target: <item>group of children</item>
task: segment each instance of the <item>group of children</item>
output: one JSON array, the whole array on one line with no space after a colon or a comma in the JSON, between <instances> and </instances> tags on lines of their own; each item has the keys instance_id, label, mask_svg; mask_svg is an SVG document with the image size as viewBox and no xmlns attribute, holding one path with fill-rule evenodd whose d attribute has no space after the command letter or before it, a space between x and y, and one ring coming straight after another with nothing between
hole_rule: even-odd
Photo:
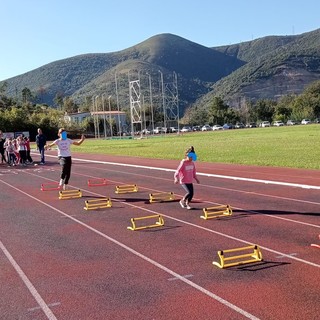
<instances>
[{"instance_id":1,"label":"group of children","mask_svg":"<svg viewBox=\"0 0 320 320\"><path fill-rule=\"evenodd\" d=\"M83 134L79 141L75 141L67 138L67 133L64 128L60 128L58 132L59 138L47 145L45 138L39 145L39 136L42 137L42 131L38 128L37 145L41 155L41 163L44 164L44 150L53 146L57 146L58 152L58 156L61 167L60 181L59 184L62 189L66 189L70 178L72 161L71 158L70 145L81 145L85 138ZM30 139L21 135L14 139L10 138L4 139L3 136L2 131L0 131L0 147L1 163L6 163L10 166L20 165L25 166L33 163L30 153ZM174 174L174 183L180 183L186 193L180 202L181 207L191 209L190 203L193 198L194 193L193 180L200 184L200 182L197 176L194 161L196 161L197 157L193 146L192 146L186 150L184 159L180 163Z\"/></svg>"},{"instance_id":2,"label":"group of children","mask_svg":"<svg viewBox=\"0 0 320 320\"><path fill-rule=\"evenodd\" d=\"M4 138L1 130L0 133L0 145L1 163L10 166L14 166L18 165L25 166L28 164L32 164L33 160L30 154L30 142L29 138L22 135L20 135L15 139L11 138Z\"/></svg>"}]
</instances>

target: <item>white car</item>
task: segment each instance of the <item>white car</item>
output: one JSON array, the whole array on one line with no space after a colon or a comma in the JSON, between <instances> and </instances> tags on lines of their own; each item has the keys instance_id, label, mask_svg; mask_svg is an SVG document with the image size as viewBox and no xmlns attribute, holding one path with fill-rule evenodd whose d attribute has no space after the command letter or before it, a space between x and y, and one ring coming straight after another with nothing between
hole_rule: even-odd
<instances>
[{"instance_id":1,"label":"white car","mask_svg":"<svg viewBox=\"0 0 320 320\"><path fill-rule=\"evenodd\" d=\"M192 130L190 126L184 126L181 130L181 132L191 132Z\"/></svg>"},{"instance_id":2,"label":"white car","mask_svg":"<svg viewBox=\"0 0 320 320\"><path fill-rule=\"evenodd\" d=\"M259 126L262 127L270 127L270 122L268 121L264 121L262 122L261 122Z\"/></svg>"},{"instance_id":3,"label":"white car","mask_svg":"<svg viewBox=\"0 0 320 320\"><path fill-rule=\"evenodd\" d=\"M216 125L212 126L212 128L213 131L219 130L223 130L223 127L220 125Z\"/></svg>"},{"instance_id":4,"label":"white car","mask_svg":"<svg viewBox=\"0 0 320 320\"><path fill-rule=\"evenodd\" d=\"M305 125L313 123L310 121L312 120L307 119L303 119L301 122L301 124Z\"/></svg>"},{"instance_id":5,"label":"white car","mask_svg":"<svg viewBox=\"0 0 320 320\"><path fill-rule=\"evenodd\" d=\"M202 125L201 131L210 131L213 129L209 126L211 125L204 125L203 127Z\"/></svg>"},{"instance_id":6,"label":"white car","mask_svg":"<svg viewBox=\"0 0 320 320\"><path fill-rule=\"evenodd\" d=\"M277 127L281 126L284 126L284 123L281 121L274 121L273 126L279 126Z\"/></svg>"}]
</instances>

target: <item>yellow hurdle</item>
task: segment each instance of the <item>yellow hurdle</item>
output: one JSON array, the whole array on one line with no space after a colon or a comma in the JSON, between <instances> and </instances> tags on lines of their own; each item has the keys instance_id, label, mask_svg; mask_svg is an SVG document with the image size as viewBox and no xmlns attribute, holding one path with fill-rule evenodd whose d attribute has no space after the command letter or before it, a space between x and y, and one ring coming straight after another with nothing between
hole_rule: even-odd
<instances>
[{"instance_id":1,"label":"yellow hurdle","mask_svg":"<svg viewBox=\"0 0 320 320\"><path fill-rule=\"evenodd\" d=\"M204 215L200 216L201 218L206 220L219 217L227 216L231 216L232 214L232 210L230 206L228 205L223 205L219 206L206 208L203 208Z\"/></svg>"},{"instance_id":2,"label":"yellow hurdle","mask_svg":"<svg viewBox=\"0 0 320 320\"><path fill-rule=\"evenodd\" d=\"M122 185L116 186L116 188L115 193L120 194L118 193L122 193L137 192L138 190L138 189L137 185L133 184L135 185Z\"/></svg>"},{"instance_id":3,"label":"yellow hurdle","mask_svg":"<svg viewBox=\"0 0 320 320\"><path fill-rule=\"evenodd\" d=\"M159 227L164 225L164 220L162 216L160 215L152 215L150 216L141 217L135 218L131 218L131 220L132 226L127 227L127 229L135 231L136 230L140 230L150 228ZM136 221L138 220L142 220L155 219L153 218L158 218L158 220L153 224L149 225L145 225L137 227L136 225Z\"/></svg>"},{"instance_id":4,"label":"yellow hurdle","mask_svg":"<svg viewBox=\"0 0 320 320\"><path fill-rule=\"evenodd\" d=\"M256 245L252 245L250 246L219 251L217 252L220 259L220 263L218 262L214 262L212 263L220 268L226 268L228 267L251 263L258 262L262 261L262 254L259 247ZM235 252L242 252L242 254L238 254L233 256L229 254L231 254ZM227 263L225 263L229 261L231 262ZM226 256L227 253L227 258Z\"/></svg>"},{"instance_id":5,"label":"yellow hurdle","mask_svg":"<svg viewBox=\"0 0 320 320\"><path fill-rule=\"evenodd\" d=\"M76 198L80 198L82 197L82 193L81 190L62 190L64 191L59 191L59 199L67 199Z\"/></svg>"},{"instance_id":6,"label":"yellow hurdle","mask_svg":"<svg viewBox=\"0 0 320 320\"><path fill-rule=\"evenodd\" d=\"M89 200L85 201L85 205L84 209L87 210L92 210L106 208L112 207L112 203L110 199L111 198L99 198L101 199L97 199Z\"/></svg>"},{"instance_id":7,"label":"yellow hurdle","mask_svg":"<svg viewBox=\"0 0 320 320\"><path fill-rule=\"evenodd\" d=\"M175 199L174 194L173 192L168 192L166 193L155 193L149 194L150 199L149 202L151 203L155 202L172 201Z\"/></svg>"}]
</instances>

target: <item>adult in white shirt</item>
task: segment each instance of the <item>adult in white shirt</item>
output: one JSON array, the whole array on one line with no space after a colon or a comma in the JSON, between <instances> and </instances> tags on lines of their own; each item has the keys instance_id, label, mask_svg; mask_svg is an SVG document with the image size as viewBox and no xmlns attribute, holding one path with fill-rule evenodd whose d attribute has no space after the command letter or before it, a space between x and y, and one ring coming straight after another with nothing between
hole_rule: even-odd
<instances>
[{"instance_id":1,"label":"adult in white shirt","mask_svg":"<svg viewBox=\"0 0 320 320\"><path fill-rule=\"evenodd\" d=\"M67 185L68 185L71 174L72 159L71 154L70 146L73 145L80 146L85 139L85 135L82 135L80 140L76 141L68 138L66 130L64 128L60 128L58 132L59 138L50 144L45 144L45 149L49 148L56 145L58 149L58 157L61 167L61 172L59 186L65 190Z\"/></svg>"}]
</instances>

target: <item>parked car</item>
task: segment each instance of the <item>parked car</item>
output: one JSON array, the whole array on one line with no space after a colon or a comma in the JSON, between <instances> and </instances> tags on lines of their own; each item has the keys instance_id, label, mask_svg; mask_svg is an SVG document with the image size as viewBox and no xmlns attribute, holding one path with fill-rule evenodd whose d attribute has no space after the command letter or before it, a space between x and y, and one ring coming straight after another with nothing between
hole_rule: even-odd
<instances>
[{"instance_id":1,"label":"parked car","mask_svg":"<svg viewBox=\"0 0 320 320\"><path fill-rule=\"evenodd\" d=\"M243 123L239 122L237 122L235 126L236 129L245 128L245 125Z\"/></svg>"},{"instance_id":2,"label":"parked car","mask_svg":"<svg viewBox=\"0 0 320 320\"><path fill-rule=\"evenodd\" d=\"M192 129L194 131L200 131L201 130L201 126L193 126Z\"/></svg>"},{"instance_id":3,"label":"parked car","mask_svg":"<svg viewBox=\"0 0 320 320\"><path fill-rule=\"evenodd\" d=\"M277 127L281 126L284 126L284 123L281 121L274 121L273 124L273 126L279 126Z\"/></svg>"},{"instance_id":4,"label":"parked car","mask_svg":"<svg viewBox=\"0 0 320 320\"><path fill-rule=\"evenodd\" d=\"M256 128L257 126L257 124L255 122L251 122L247 124L246 127L249 128Z\"/></svg>"},{"instance_id":5,"label":"parked car","mask_svg":"<svg viewBox=\"0 0 320 320\"><path fill-rule=\"evenodd\" d=\"M178 128L176 127L170 127L169 130L170 133L173 133L178 132Z\"/></svg>"},{"instance_id":6,"label":"parked car","mask_svg":"<svg viewBox=\"0 0 320 320\"><path fill-rule=\"evenodd\" d=\"M223 125L223 129L225 130L230 129L234 129L235 128L233 124L226 123Z\"/></svg>"},{"instance_id":7,"label":"parked car","mask_svg":"<svg viewBox=\"0 0 320 320\"><path fill-rule=\"evenodd\" d=\"M154 127L153 133L156 134L160 134L162 130L162 127L156 127L155 129Z\"/></svg>"},{"instance_id":8,"label":"parked car","mask_svg":"<svg viewBox=\"0 0 320 320\"><path fill-rule=\"evenodd\" d=\"M143 129L141 132L141 134L150 134L151 132L151 131L147 129Z\"/></svg>"},{"instance_id":9,"label":"parked car","mask_svg":"<svg viewBox=\"0 0 320 320\"><path fill-rule=\"evenodd\" d=\"M212 126L212 128L213 131L219 130L223 130L223 127L220 125L216 125Z\"/></svg>"},{"instance_id":10,"label":"parked car","mask_svg":"<svg viewBox=\"0 0 320 320\"><path fill-rule=\"evenodd\" d=\"M190 126L184 126L181 130L181 132L191 132L192 130Z\"/></svg>"},{"instance_id":11,"label":"parked car","mask_svg":"<svg viewBox=\"0 0 320 320\"><path fill-rule=\"evenodd\" d=\"M303 119L301 122L301 124L305 125L313 123L310 121L312 120L307 119Z\"/></svg>"},{"instance_id":12,"label":"parked car","mask_svg":"<svg viewBox=\"0 0 320 320\"><path fill-rule=\"evenodd\" d=\"M270 127L271 126L269 121L264 121L260 123L259 126L262 127Z\"/></svg>"},{"instance_id":13,"label":"parked car","mask_svg":"<svg viewBox=\"0 0 320 320\"><path fill-rule=\"evenodd\" d=\"M202 125L201 131L211 131L212 129L210 125L204 125L203 127Z\"/></svg>"},{"instance_id":14,"label":"parked car","mask_svg":"<svg viewBox=\"0 0 320 320\"><path fill-rule=\"evenodd\" d=\"M293 120L288 120L286 124L289 125L296 125L299 123Z\"/></svg>"}]
</instances>

